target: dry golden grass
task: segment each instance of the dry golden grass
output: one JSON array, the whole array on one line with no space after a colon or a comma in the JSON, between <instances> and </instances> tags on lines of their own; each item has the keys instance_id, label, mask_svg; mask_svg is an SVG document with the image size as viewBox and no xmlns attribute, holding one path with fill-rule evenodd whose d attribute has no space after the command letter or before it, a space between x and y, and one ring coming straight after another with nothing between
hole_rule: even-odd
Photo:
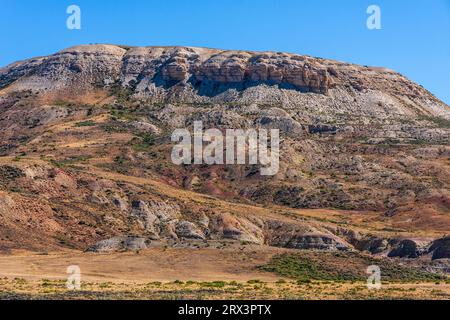
<instances>
[{"instance_id":1,"label":"dry golden grass","mask_svg":"<svg viewBox=\"0 0 450 320\"><path fill-rule=\"evenodd\" d=\"M31 280L20 277L7 277L0 279L0 299L125 299L129 300L142 299L160 299L164 300L181 299L220 299L224 300L247 299L286 299L290 300L381 299L420 299L441 300L450 298L450 283L414 283L410 284L384 283L380 290L369 290L364 282L350 282L312 281L308 283L300 283L287 279L251 279L246 281L237 276L240 280L230 280L219 275L213 280L184 280L158 281L149 278L145 281L119 280L102 279L97 275L97 281L86 280L82 278L81 289L73 291L66 288L66 280L62 278L35 278Z\"/></svg>"},{"instance_id":2,"label":"dry golden grass","mask_svg":"<svg viewBox=\"0 0 450 320\"><path fill-rule=\"evenodd\" d=\"M0 299L27 299L31 298L54 299L446 299L450 298L450 284L444 282L436 283L383 283L381 290L369 290L363 281L311 281L306 283L260 271L257 266L268 262L273 255L289 250L254 246L249 246L240 251L236 248L220 249L166 249L158 248L146 250L139 253L89 254L72 251L67 251L40 255L28 252L16 252L11 256L0 256ZM66 288L66 270L69 265L80 265L82 286L80 291L71 291Z\"/></svg>"}]
</instances>

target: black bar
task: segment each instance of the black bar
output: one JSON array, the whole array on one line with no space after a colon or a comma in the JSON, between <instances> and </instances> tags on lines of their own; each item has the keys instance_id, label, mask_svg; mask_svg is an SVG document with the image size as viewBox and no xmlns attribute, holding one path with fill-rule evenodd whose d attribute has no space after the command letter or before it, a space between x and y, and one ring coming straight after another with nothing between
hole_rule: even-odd
<instances>
[{"instance_id":1,"label":"black bar","mask_svg":"<svg viewBox=\"0 0 450 320\"><path fill-rule=\"evenodd\" d=\"M373 301L0 301L0 306L2 313L9 312L16 316L33 311L37 316L40 312L47 317L54 317L60 319L62 315L66 314L72 317L82 317L96 315L103 316L108 314L129 319L134 316L139 316L143 319L243 319L276 319L288 317L292 319L310 319L312 314L314 318L331 315L359 319L374 316L384 317L392 312L401 312L403 318L407 316L417 316L423 313L429 317L435 314L448 315L450 305L449 301L387 301L375 300Z\"/></svg>"}]
</instances>

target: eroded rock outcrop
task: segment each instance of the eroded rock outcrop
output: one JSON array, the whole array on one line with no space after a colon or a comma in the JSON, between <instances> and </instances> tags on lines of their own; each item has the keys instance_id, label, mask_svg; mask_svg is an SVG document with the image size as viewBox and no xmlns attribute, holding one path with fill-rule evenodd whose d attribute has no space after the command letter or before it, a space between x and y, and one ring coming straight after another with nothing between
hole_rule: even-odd
<instances>
[{"instance_id":1,"label":"eroded rock outcrop","mask_svg":"<svg viewBox=\"0 0 450 320\"><path fill-rule=\"evenodd\" d=\"M326 233L324 230L320 231L315 228L300 224L294 224L282 223L278 221L268 221L266 226L267 242L269 245L296 249L311 249L333 251L343 251L350 250L351 246L342 239L330 233Z\"/></svg>"},{"instance_id":2,"label":"eroded rock outcrop","mask_svg":"<svg viewBox=\"0 0 450 320\"><path fill-rule=\"evenodd\" d=\"M349 250L349 247L344 244L341 240L336 237L331 236L324 234L305 234L301 235L296 235L291 238L282 246L287 248L302 249L307 249L326 250L337 251L335 250L344 251Z\"/></svg>"},{"instance_id":3,"label":"eroded rock outcrop","mask_svg":"<svg viewBox=\"0 0 450 320\"><path fill-rule=\"evenodd\" d=\"M367 236L359 239L355 238L351 238L351 243L354 245L357 250L371 252L369 253L376 254L381 253L388 249L389 247L389 243L388 239L380 238L382 237L371 236Z\"/></svg>"},{"instance_id":4,"label":"eroded rock outcrop","mask_svg":"<svg viewBox=\"0 0 450 320\"><path fill-rule=\"evenodd\" d=\"M148 241L144 238L129 236L123 236L121 237L115 237L108 239L100 241L86 250L88 252L99 252L97 253L111 252L129 250L139 250L147 248Z\"/></svg>"},{"instance_id":5,"label":"eroded rock outcrop","mask_svg":"<svg viewBox=\"0 0 450 320\"><path fill-rule=\"evenodd\" d=\"M429 249L429 253L432 253L432 258L433 260L442 259L450 259L450 236L448 236L443 238L435 240L431 245Z\"/></svg>"},{"instance_id":6,"label":"eroded rock outcrop","mask_svg":"<svg viewBox=\"0 0 450 320\"><path fill-rule=\"evenodd\" d=\"M390 245L392 246L392 250L388 253L388 257L411 258L409 259L417 258L422 255L426 253L431 240L415 239L394 239L390 241Z\"/></svg>"},{"instance_id":7,"label":"eroded rock outcrop","mask_svg":"<svg viewBox=\"0 0 450 320\"><path fill-rule=\"evenodd\" d=\"M198 226L191 222L185 221L181 221L176 224L176 233L179 238L190 239L205 239L205 235L204 234L198 227Z\"/></svg>"},{"instance_id":8,"label":"eroded rock outcrop","mask_svg":"<svg viewBox=\"0 0 450 320\"><path fill-rule=\"evenodd\" d=\"M258 227L258 222L253 222L246 219L234 216L228 213L222 213L214 215L210 219L210 229L212 237L214 238L218 237L219 238L235 240L248 242L261 244L264 243L264 238L263 231L260 224Z\"/></svg>"},{"instance_id":9,"label":"eroded rock outcrop","mask_svg":"<svg viewBox=\"0 0 450 320\"><path fill-rule=\"evenodd\" d=\"M0 70L0 88L11 86L10 91L21 90L38 90L43 91L56 90L75 91L116 84L130 88L138 95L155 98L167 94L166 90L174 87L177 95L181 94L186 100L193 97L189 92L205 96L215 96L229 89L242 90L261 85L273 86L305 92L325 94L335 87L347 88L359 92L370 90L390 92L411 97L430 96L421 86L413 85L400 75L388 69L363 67L334 61L293 54L270 52L257 52L222 50L187 47L124 47L109 45L89 45L72 47L50 56L23 61L12 64Z\"/></svg>"}]
</instances>

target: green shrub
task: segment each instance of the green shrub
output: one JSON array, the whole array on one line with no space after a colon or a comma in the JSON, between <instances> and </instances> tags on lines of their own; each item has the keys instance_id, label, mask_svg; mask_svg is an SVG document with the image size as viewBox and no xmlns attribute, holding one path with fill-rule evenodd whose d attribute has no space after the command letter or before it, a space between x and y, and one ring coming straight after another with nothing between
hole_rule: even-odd
<instances>
[{"instance_id":1,"label":"green shrub","mask_svg":"<svg viewBox=\"0 0 450 320\"><path fill-rule=\"evenodd\" d=\"M97 124L96 122L89 120L86 121L78 122L75 124L75 127L89 127L96 126Z\"/></svg>"}]
</instances>

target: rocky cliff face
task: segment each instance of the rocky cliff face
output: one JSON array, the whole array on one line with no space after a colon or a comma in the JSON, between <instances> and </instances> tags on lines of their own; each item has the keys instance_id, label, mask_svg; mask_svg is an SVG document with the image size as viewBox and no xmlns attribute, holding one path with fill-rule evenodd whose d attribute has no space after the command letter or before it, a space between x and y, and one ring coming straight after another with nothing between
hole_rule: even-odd
<instances>
[{"instance_id":1,"label":"rocky cliff face","mask_svg":"<svg viewBox=\"0 0 450 320\"><path fill-rule=\"evenodd\" d=\"M201 93L213 95L226 88L244 89L259 84L283 85L301 90L326 93L333 84L327 68L315 59L285 54L257 54L245 52L222 52L215 50L192 48L137 48L127 49L111 46L83 46L65 50L50 57L23 62L10 66L2 76L1 85L4 86L21 77L29 77L24 85L31 89L49 89L67 87L76 82L86 87L119 81L124 85L140 86L143 91L153 84L167 88L176 85L190 85Z\"/></svg>"},{"instance_id":2,"label":"rocky cliff face","mask_svg":"<svg viewBox=\"0 0 450 320\"><path fill-rule=\"evenodd\" d=\"M94 45L69 48L51 56L19 62L0 70L0 89L10 85L10 90L29 90L48 91L61 90L78 93L90 89L116 84L129 88L141 98L165 99L176 93L176 101L209 101L203 97L219 97L213 101L246 99L245 94L237 95L231 92L240 92L263 85L282 89L275 97L268 98L273 92L256 91L257 97L251 97L267 102L275 101L281 98L280 92L286 96L281 103L295 102L302 96L294 95L289 96L289 91L300 92L310 92L329 95L333 98L348 99L350 109L355 101L360 102L365 94L365 100L373 99L373 95L379 93L381 103L385 102L384 108L391 108L390 113L401 112L399 102L407 103L427 114L437 114L448 117L449 109L424 89L397 73L388 69L365 67L329 60L284 53L266 52L224 51L202 48L180 47L143 47L133 48L108 45ZM382 111L381 105L377 106L378 101L366 101L369 108Z\"/></svg>"},{"instance_id":3,"label":"rocky cliff face","mask_svg":"<svg viewBox=\"0 0 450 320\"><path fill-rule=\"evenodd\" d=\"M0 248L56 246L60 245L86 249L99 242L92 250L108 250L112 248L143 248L153 241L237 241L299 249L334 250L357 250L395 258L410 259L425 256L439 260L448 258L448 239L441 236L450 232L450 108L420 86L393 71L286 53L233 51L186 47L130 47L105 45L71 47L53 55L15 63L0 70L0 237ZM170 159L170 133L177 128L190 128L195 120L202 120L205 128L278 128L282 134L280 170L275 177L260 177L257 166L175 166ZM36 237L26 238L31 229L38 230ZM31 204L26 207L21 205L25 200Z\"/></svg>"}]
</instances>

